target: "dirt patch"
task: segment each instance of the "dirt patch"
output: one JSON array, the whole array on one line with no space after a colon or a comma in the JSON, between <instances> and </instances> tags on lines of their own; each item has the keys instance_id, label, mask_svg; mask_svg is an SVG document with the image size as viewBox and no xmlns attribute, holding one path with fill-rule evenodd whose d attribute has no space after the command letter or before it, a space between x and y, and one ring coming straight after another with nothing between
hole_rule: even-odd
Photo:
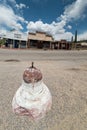
<instances>
[{"instance_id":1,"label":"dirt patch","mask_svg":"<svg viewBox=\"0 0 87 130\"><path fill-rule=\"evenodd\" d=\"M79 71L87 71L87 68L83 67L84 68L70 68L66 70L74 71L78 72Z\"/></svg>"},{"instance_id":2,"label":"dirt patch","mask_svg":"<svg viewBox=\"0 0 87 130\"><path fill-rule=\"evenodd\" d=\"M76 71L80 71L82 69L78 68L70 68L67 70Z\"/></svg>"},{"instance_id":3,"label":"dirt patch","mask_svg":"<svg viewBox=\"0 0 87 130\"><path fill-rule=\"evenodd\" d=\"M7 59L9 60L5 60L5 62L20 62L20 60L14 59Z\"/></svg>"}]
</instances>

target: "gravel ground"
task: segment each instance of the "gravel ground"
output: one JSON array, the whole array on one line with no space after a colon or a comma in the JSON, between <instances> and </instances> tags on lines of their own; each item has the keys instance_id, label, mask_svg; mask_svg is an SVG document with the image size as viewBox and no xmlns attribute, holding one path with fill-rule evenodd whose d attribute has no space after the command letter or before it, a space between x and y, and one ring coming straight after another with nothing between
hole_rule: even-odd
<instances>
[{"instance_id":1,"label":"gravel ground","mask_svg":"<svg viewBox=\"0 0 87 130\"><path fill-rule=\"evenodd\" d=\"M55 50L57 51L43 50L24 50L0 49L0 130L87 130L87 51L62 51ZM37 122L34 122L29 119L29 117L23 116L18 116L13 113L11 103L12 103L12 99L16 91L21 84L22 82L22 76L23 72L26 67L30 66L32 61L34 61L36 67L37 67L42 71L43 75L43 80L50 90L52 94L53 102L52 108L47 114L44 118Z\"/></svg>"}]
</instances>

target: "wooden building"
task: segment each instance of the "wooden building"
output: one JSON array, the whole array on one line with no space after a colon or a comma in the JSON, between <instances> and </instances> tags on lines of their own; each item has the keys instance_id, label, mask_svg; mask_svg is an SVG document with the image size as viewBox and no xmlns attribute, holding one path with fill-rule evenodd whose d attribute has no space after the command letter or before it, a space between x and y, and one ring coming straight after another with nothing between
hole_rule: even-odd
<instances>
[{"instance_id":1,"label":"wooden building","mask_svg":"<svg viewBox=\"0 0 87 130\"><path fill-rule=\"evenodd\" d=\"M65 40L61 40L59 41L54 41L52 44L52 49L62 49L67 50L71 49L71 43Z\"/></svg>"},{"instance_id":2,"label":"wooden building","mask_svg":"<svg viewBox=\"0 0 87 130\"><path fill-rule=\"evenodd\" d=\"M30 48L40 48L40 49L44 48L48 49L51 48L53 40L53 37L51 35L47 35L47 34L43 32L38 32L38 31L35 33L30 33L28 34L28 38L27 47Z\"/></svg>"}]
</instances>

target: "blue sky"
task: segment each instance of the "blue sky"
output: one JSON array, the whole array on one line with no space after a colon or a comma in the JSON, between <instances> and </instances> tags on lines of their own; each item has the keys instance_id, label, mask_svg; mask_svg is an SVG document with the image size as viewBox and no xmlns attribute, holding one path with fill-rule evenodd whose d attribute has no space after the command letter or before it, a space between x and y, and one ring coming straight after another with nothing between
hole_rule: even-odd
<instances>
[{"instance_id":1,"label":"blue sky","mask_svg":"<svg viewBox=\"0 0 87 130\"><path fill-rule=\"evenodd\" d=\"M70 40L71 40L71 37L74 36L75 30L77 30L78 34L78 40L80 40L87 39L87 0L0 0L0 28L1 32L0 33L4 33L9 30L14 29L24 32L29 32L42 31L47 33L53 36L55 40L65 39Z\"/></svg>"}]
</instances>

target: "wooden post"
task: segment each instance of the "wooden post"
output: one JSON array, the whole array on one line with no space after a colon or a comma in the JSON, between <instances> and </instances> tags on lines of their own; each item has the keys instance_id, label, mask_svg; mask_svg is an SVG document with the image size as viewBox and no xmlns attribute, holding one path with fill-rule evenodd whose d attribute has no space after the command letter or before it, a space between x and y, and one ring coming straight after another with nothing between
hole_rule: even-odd
<instances>
[{"instance_id":1,"label":"wooden post","mask_svg":"<svg viewBox=\"0 0 87 130\"><path fill-rule=\"evenodd\" d=\"M30 48L30 40L28 38L27 44L27 48Z\"/></svg>"},{"instance_id":2,"label":"wooden post","mask_svg":"<svg viewBox=\"0 0 87 130\"><path fill-rule=\"evenodd\" d=\"M50 49L52 49L52 43L50 41Z\"/></svg>"}]
</instances>

